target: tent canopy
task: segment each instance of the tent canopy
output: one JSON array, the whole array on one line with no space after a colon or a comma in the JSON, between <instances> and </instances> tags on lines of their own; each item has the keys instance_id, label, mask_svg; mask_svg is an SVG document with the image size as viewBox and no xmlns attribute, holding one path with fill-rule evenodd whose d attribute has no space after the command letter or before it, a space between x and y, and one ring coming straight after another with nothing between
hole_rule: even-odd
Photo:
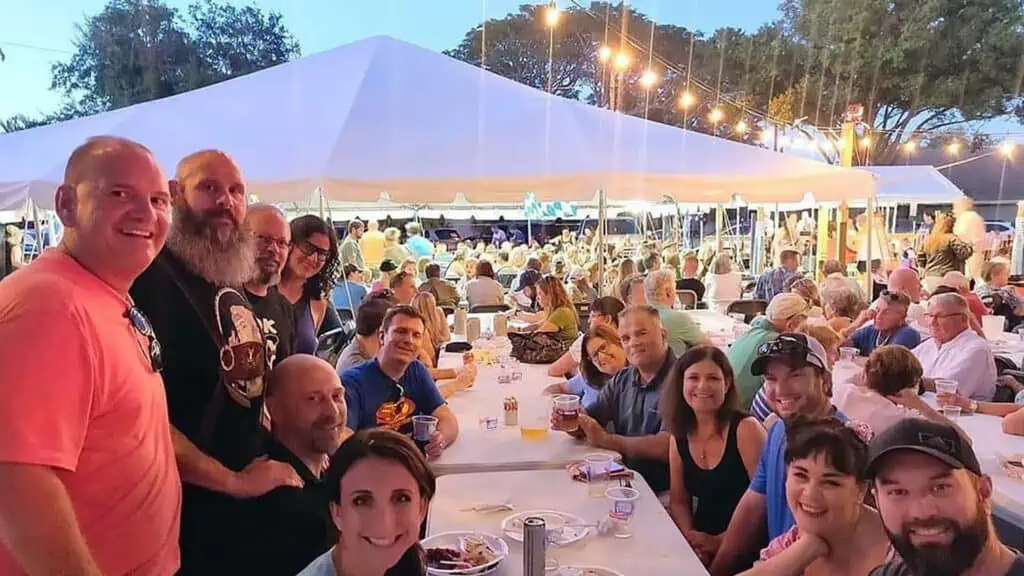
<instances>
[{"instance_id":1,"label":"tent canopy","mask_svg":"<svg viewBox=\"0 0 1024 576\"><path fill-rule=\"evenodd\" d=\"M306 201L318 186L332 200L375 201L384 190L395 202L450 202L459 191L471 202L519 202L528 191L541 200L590 200L599 188L611 199L660 200L665 195L684 202L726 202L737 196L749 201L797 201L809 192L820 201L865 198L875 190L872 175L688 131L553 96L426 49L387 37L374 37L194 91L77 120L0 136L0 207L17 196L29 195L43 206L51 206L53 190L71 150L91 135L114 134L138 140L152 149L165 168L171 169L181 157L200 149L219 148L231 154L242 167L250 191L268 201Z\"/></svg>"}]
</instances>

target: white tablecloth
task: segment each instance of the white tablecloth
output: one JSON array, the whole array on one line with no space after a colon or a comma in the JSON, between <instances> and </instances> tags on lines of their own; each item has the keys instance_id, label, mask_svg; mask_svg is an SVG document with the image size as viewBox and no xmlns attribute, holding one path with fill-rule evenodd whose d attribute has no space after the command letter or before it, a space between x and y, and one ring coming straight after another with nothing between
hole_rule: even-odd
<instances>
[{"instance_id":1,"label":"white tablecloth","mask_svg":"<svg viewBox=\"0 0 1024 576\"><path fill-rule=\"evenodd\" d=\"M546 410L552 397L541 394L546 387L564 379L546 376L548 365L519 364L524 378L509 384L498 384L499 366L479 366L475 387L450 397L447 402L458 418L460 433L457 442L447 449L441 457L432 462L432 468L439 474L561 468L574 461L581 460L584 454L595 449L564 433L551 430L545 439L526 441L521 438L519 427L503 427L503 401L506 396L514 396L520 403L519 417L522 422L531 411ZM442 353L439 367L455 367L463 365L461 355ZM479 420L487 415L499 418L499 427L495 430L485 430Z\"/></svg>"},{"instance_id":2,"label":"white tablecloth","mask_svg":"<svg viewBox=\"0 0 1024 576\"><path fill-rule=\"evenodd\" d=\"M456 530L478 530L501 536L501 522L510 513L484 514L460 511L477 504L500 504L506 501L520 511L547 509L575 514L589 523L596 523L606 516L610 507L607 499L590 497L586 484L573 482L564 470L530 471L448 475L438 479L437 492L432 502L427 529L427 535ZM581 542L562 548L548 548L548 555L555 558L561 565L596 565L613 569L627 576L704 575L706 571L665 510L643 479L638 476L633 481L633 487L641 493L630 525L634 536L623 539L593 534ZM522 544L506 537L511 554L496 573L500 576L517 576L522 574Z\"/></svg>"}]
</instances>

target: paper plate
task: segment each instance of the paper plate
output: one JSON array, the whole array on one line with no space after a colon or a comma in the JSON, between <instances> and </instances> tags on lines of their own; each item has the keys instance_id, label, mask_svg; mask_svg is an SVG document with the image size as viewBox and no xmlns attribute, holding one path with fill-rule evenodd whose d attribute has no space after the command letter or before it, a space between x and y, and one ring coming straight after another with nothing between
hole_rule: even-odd
<instances>
[{"instance_id":1,"label":"paper plate","mask_svg":"<svg viewBox=\"0 0 1024 576\"><path fill-rule=\"evenodd\" d=\"M586 538L591 531L589 527L577 526L587 523L582 518L570 513L551 510L532 510L515 513L505 518L502 522L501 527L503 535L518 542L523 542L523 522L528 517L539 517L545 520L546 526L549 531L560 530L560 536L552 540L551 544L558 546L567 546Z\"/></svg>"},{"instance_id":2,"label":"paper plate","mask_svg":"<svg viewBox=\"0 0 1024 576\"><path fill-rule=\"evenodd\" d=\"M496 553L496 558L489 563L469 568L440 569L431 567L427 569L428 574L435 576L481 576L493 573L507 556L509 552L507 543L500 537L487 533L468 531L454 531L436 534L422 540L421 544L424 549L437 548L452 548L462 550L464 541L468 538L479 538L486 542Z\"/></svg>"},{"instance_id":3,"label":"paper plate","mask_svg":"<svg viewBox=\"0 0 1024 576\"><path fill-rule=\"evenodd\" d=\"M598 566L580 565L568 565L566 566L561 566L552 573L552 576L623 576L620 572L607 568Z\"/></svg>"}]
</instances>

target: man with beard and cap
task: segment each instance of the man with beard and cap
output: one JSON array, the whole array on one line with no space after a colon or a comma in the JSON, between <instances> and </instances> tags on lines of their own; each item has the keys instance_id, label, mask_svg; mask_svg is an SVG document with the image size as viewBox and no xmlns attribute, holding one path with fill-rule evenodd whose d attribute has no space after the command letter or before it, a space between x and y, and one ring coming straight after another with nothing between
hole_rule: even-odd
<instances>
[{"instance_id":1,"label":"man with beard and cap","mask_svg":"<svg viewBox=\"0 0 1024 576\"><path fill-rule=\"evenodd\" d=\"M269 204L256 204L248 208L245 217L245 225L256 240L256 276L245 284L245 295L251 303L267 341L267 350L271 366L290 356L295 350L295 307L277 291L277 284L281 277L281 271L288 257L288 245L291 240L291 230L282 210Z\"/></svg>"},{"instance_id":2,"label":"man with beard and cap","mask_svg":"<svg viewBox=\"0 0 1024 576\"><path fill-rule=\"evenodd\" d=\"M148 315L163 347L163 380L167 397L175 454L183 487L181 534L182 574L229 573L237 560L234 551L246 542L249 528L242 519L240 499L258 497L281 485L302 486L302 480L288 464L264 458L262 446L263 388L269 357L260 324L244 294L243 285L256 276L256 250L252 234L243 226L248 202L240 169L225 153L208 149L183 158L169 184L172 206L172 222L166 246L132 286L131 295L139 308Z\"/></svg>"},{"instance_id":3,"label":"man with beard and cap","mask_svg":"<svg viewBox=\"0 0 1024 576\"><path fill-rule=\"evenodd\" d=\"M991 519L993 491L992 479L983 473L970 443L950 425L917 418L906 418L874 437L869 447L868 474L872 479L876 503L890 541L898 557L875 569L870 576L1024 576L1024 557L1000 542Z\"/></svg>"},{"instance_id":4,"label":"man with beard and cap","mask_svg":"<svg viewBox=\"0 0 1024 576\"><path fill-rule=\"evenodd\" d=\"M161 351L147 321L127 296L130 285L161 251L168 229L170 199L162 169L146 147L121 137L95 137L73 150L54 200L54 211L66 228L59 247L47 249L39 258L0 282L0 574L41 574L86 576L139 574L170 576L179 568L178 536L181 490L164 395L160 383Z\"/></svg>"},{"instance_id":5,"label":"man with beard and cap","mask_svg":"<svg viewBox=\"0 0 1024 576\"><path fill-rule=\"evenodd\" d=\"M331 365L316 356L300 354L286 358L274 368L267 382L266 401L272 424L272 437L268 442L267 455L291 466L304 482L303 487L282 486L248 502L246 513L251 530L246 553L240 555L231 572L237 574L259 574L289 576L296 574L334 543L334 527L327 505L327 489L322 480L328 458L343 442L346 420L345 391L337 374Z\"/></svg>"}]
</instances>

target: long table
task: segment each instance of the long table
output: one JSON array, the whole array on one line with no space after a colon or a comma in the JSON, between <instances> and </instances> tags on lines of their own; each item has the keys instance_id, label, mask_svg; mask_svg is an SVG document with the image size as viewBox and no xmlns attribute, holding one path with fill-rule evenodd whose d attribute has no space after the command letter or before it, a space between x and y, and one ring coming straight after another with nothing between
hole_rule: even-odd
<instances>
[{"instance_id":1,"label":"long table","mask_svg":"<svg viewBox=\"0 0 1024 576\"><path fill-rule=\"evenodd\" d=\"M535 470L527 471L448 475L438 479L436 495L432 501L427 528L428 535L451 531L481 531L504 537L510 548L510 554L497 573L503 576L517 576L522 574L522 544L501 535L501 521L511 513L484 514L466 510L476 505L487 504L512 504L518 512L533 510L551 510L574 514L589 523L597 523L609 513L609 501L602 497L591 497L587 485L572 481L565 470ZM560 565L595 565L615 570L626 576L660 576L670 574L703 575L707 572L645 481L637 475L631 485L641 493L630 526L633 537L622 539L613 536L592 534L582 541L568 546L548 549L548 555L555 558Z\"/></svg>"}]
</instances>

